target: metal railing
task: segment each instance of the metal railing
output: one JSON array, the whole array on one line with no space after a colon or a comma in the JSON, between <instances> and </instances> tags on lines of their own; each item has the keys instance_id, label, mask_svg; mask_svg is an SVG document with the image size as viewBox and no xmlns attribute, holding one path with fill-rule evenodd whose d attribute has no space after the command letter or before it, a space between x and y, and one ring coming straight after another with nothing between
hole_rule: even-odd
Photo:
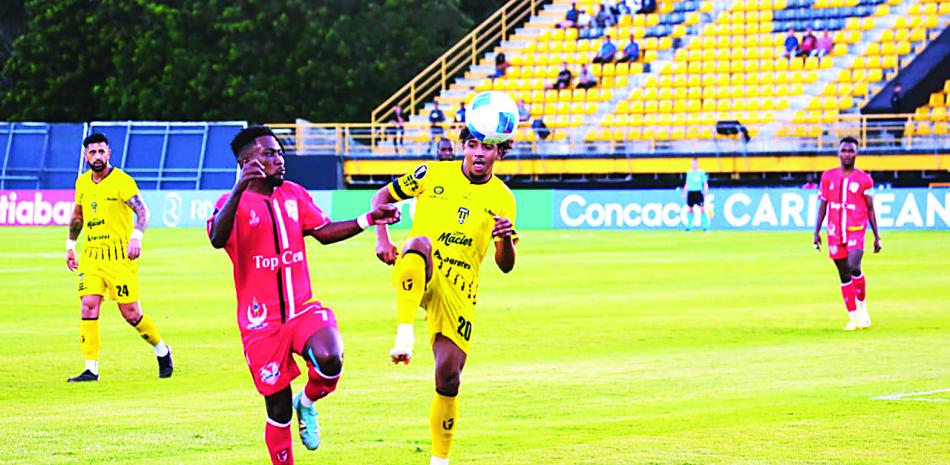
<instances>
[{"instance_id":1,"label":"metal railing","mask_svg":"<svg viewBox=\"0 0 950 465\"><path fill-rule=\"evenodd\" d=\"M370 123L371 129L376 133L391 118L396 105L402 106L407 119L439 92L448 88L450 79L455 77L471 66L477 65L480 56L493 45L502 41L518 26L536 13L545 0L510 0L473 30L372 111Z\"/></svg>"}]
</instances>

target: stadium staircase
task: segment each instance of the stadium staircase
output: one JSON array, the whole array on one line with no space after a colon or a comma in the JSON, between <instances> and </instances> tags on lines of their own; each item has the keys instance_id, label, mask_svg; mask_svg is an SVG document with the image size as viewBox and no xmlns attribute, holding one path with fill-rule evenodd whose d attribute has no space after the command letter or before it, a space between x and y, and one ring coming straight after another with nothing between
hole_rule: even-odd
<instances>
[{"instance_id":1,"label":"stadium staircase","mask_svg":"<svg viewBox=\"0 0 950 465\"><path fill-rule=\"evenodd\" d=\"M578 39L578 29L559 27L572 1L556 0L539 8L522 26L509 35L434 96L451 122L460 101L468 101L476 92L492 89L506 91L527 102L533 118L543 118L553 134L541 144L533 130L522 126L518 144L527 152L542 154L593 153L631 153L766 150L780 138L785 149L821 148L860 126L859 108L901 70L950 22L950 0L660 0L654 13L621 16L617 25L603 30L621 50L632 32L641 47L641 59L634 64L591 64L603 38ZM794 27L799 38L808 26L818 35L832 30L835 50L828 57L782 58L787 28ZM601 81L593 89L548 90L563 62L568 64L575 77L581 64L587 64ZM408 136L410 155L427 151L429 101L410 115ZM909 134L946 134L946 121L939 109L922 110L909 127ZM744 125L752 139L747 145L734 135L717 135L715 122L734 120ZM497 53L504 53L512 65L504 77L490 79ZM576 7L595 14L600 2L579 0ZM383 143L374 152L393 153Z\"/></svg>"}]
</instances>

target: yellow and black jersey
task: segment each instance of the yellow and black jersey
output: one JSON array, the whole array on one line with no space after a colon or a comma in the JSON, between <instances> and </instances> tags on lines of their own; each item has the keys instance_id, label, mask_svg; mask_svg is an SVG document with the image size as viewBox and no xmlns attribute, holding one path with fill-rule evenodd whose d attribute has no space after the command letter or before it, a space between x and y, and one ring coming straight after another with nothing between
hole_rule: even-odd
<instances>
[{"instance_id":1,"label":"yellow and black jersey","mask_svg":"<svg viewBox=\"0 0 950 465\"><path fill-rule=\"evenodd\" d=\"M93 181L91 170L82 174L77 178L75 186L75 202L82 207L84 244L82 255L87 258L98 260L115 260L126 259L125 251L133 228L133 211L127 202L139 193L137 185L133 178L118 168L112 167L108 175L97 183Z\"/></svg>"},{"instance_id":2,"label":"yellow and black jersey","mask_svg":"<svg viewBox=\"0 0 950 465\"><path fill-rule=\"evenodd\" d=\"M494 216L508 218L514 226L516 218L516 206L514 196L504 182L494 176L484 183L475 184L464 175L461 161L422 164L411 173L402 176L389 185L389 193L399 201L415 196L416 204L410 236L427 236L432 242L434 272L451 287L460 291L463 295L474 294L478 287L479 270L489 245L492 241L491 233L495 223Z\"/></svg>"}]
</instances>

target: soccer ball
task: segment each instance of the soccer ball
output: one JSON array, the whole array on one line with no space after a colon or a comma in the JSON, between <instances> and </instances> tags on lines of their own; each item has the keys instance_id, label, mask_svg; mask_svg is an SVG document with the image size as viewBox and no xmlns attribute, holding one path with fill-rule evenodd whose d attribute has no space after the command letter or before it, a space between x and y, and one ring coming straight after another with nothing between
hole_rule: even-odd
<instances>
[{"instance_id":1,"label":"soccer ball","mask_svg":"<svg viewBox=\"0 0 950 465\"><path fill-rule=\"evenodd\" d=\"M519 119L518 107L513 100L507 93L498 91L485 91L474 96L469 104L466 114L466 123L469 130L476 139L487 144L498 144L510 140L516 131Z\"/></svg>"}]
</instances>

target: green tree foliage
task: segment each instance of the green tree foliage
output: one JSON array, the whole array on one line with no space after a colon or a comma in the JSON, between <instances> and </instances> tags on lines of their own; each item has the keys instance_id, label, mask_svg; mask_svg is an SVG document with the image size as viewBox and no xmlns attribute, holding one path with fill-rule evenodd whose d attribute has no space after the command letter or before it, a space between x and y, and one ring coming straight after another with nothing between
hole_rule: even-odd
<instances>
[{"instance_id":1,"label":"green tree foliage","mask_svg":"<svg viewBox=\"0 0 950 465\"><path fill-rule=\"evenodd\" d=\"M299 117L317 121L365 121L372 109L472 28L474 22L460 8L460 0L283 0L279 2L252 0L26 0L26 31L14 42L13 53L0 72L0 120L80 121L95 120L246 120L264 122L289 122Z\"/></svg>"}]
</instances>

